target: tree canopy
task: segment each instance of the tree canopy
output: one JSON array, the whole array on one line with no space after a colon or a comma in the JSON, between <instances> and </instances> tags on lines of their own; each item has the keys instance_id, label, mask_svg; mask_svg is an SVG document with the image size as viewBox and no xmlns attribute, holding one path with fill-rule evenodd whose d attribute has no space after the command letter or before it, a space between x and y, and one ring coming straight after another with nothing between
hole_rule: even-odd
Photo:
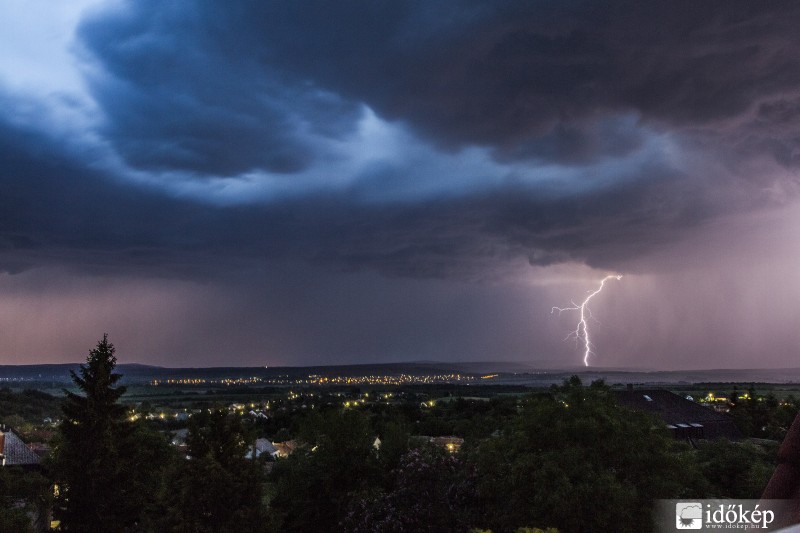
<instances>
[{"instance_id":1,"label":"tree canopy","mask_svg":"<svg viewBox=\"0 0 800 533\"><path fill-rule=\"evenodd\" d=\"M169 455L168 444L161 438L134 424L127 419L125 407L118 402L126 388L118 384L122 376L114 371L116 364L115 350L105 334L77 372L72 372L72 379L80 392L65 391L66 397L62 408L64 417L59 427L59 437L54 448L51 466L58 493L53 514L61 523L62 529L68 531L102 531L111 533L128 529L140 522L143 510L151 503L153 488L158 483L159 471Z\"/></svg>"},{"instance_id":2,"label":"tree canopy","mask_svg":"<svg viewBox=\"0 0 800 533\"><path fill-rule=\"evenodd\" d=\"M650 518L653 499L687 497L698 493L697 468L683 452L685 448L668 437L660 424L643 414L618 407L608 387L599 380L586 388L576 376L560 387L556 387L549 393L528 397L515 421L501 437L484 442L473 455L479 474L479 486L486 523L480 525L504 532L528 525L556 526L562 532L620 531L638 532Z\"/></svg>"}]
</instances>

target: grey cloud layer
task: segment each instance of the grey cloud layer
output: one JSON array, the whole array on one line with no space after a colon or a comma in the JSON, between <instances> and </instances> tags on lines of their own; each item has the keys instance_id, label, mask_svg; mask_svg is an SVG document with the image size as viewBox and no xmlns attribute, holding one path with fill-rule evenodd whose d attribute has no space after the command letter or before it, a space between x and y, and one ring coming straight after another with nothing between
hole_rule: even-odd
<instances>
[{"instance_id":1,"label":"grey cloud layer","mask_svg":"<svg viewBox=\"0 0 800 533\"><path fill-rule=\"evenodd\" d=\"M800 149L800 9L795 2L576 2L152 2L112 3L87 14L76 31L73 49L89 92L49 95L0 84L0 319L7 337L0 345L3 356L80 354L103 330L149 362L165 362L158 353L176 354L178 364L219 363L264 364L390 359L563 357L566 364L580 363L574 345L561 342L574 316L551 317L550 308L581 296L595 274L580 264L627 274L594 308L603 324L595 336L600 364L727 366L794 364L797 343L796 230Z\"/></svg>"},{"instance_id":2,"label":"grey cloud layer","mask_svg":"<svg viewBox=\"0 0 800 533\"><path fill-rule=\"evenodd\" d=\"M387 274L417 277L482 278L515 257L525 257L535 265L577 260L608 268L617 268L649 247L669 241L676 230L692 226L709 213L692 204L661 193L677 188L674 176L650 176L649 180L591 196L545 201L513 189L453 200L446 199L415 204L384 205L354 204L342 195L317 195L275 205L214 206L198 201L176 199L148 189L115 180L90 169L49 138L6 125L0 128L0 154L6 170L0 176L3 191L2 252L3 269L14 272L39 264L63 262L96 271L123 270L170 276L205 276L240 262L297 258L345 269L373 268ZM688 193L691 183L681 178Z\"/></svg>"},{"instance_id":3,"label":"grey cloud layer","mask_svg":"<svg viewBox=\"0 0 800 533\"><path fill-rule=\"evenodd\" d=\"M399 170L386 167L360 177L351 188L336 192L313 190L285 201L226 206L171 196L110 175L47 136L7 122L0 133L4 203L0 222L7 270L63 257L115 268L165 264L200 271L224 261L293 257L355 269L365 267L396 275L432 277L481 277L511 258L523 257L536 265L578 260L602 268L625 270L631 261L719 215L780 203L780 192L794 193L798 183L792 171L798 163L800 63L799 9L794 3L594 2L469 3L275 3L198 4L139 2L92 14L78 30L92 94L104 115L99 132L130 167L170 180L169 171L186 171L201 181L218 177L237 180L248 171L263 170L291 180L320 159L319 139L347 142L367 106L385 119L397 121L448 154L473 144L488 148L496 161L585 170L585 180L566 195L509 181L427 199L376 205L358 200L371 189L389 186ZM662 142L671 143L660 158L632 167L623 157ZM618 178L596 184L595 164L618 165ZM442 175L415 176L421 187Z\"/></svg>"},{"instance_id":4,"label":"grey cloud layer","mask_svg":"<svg viewBox=\"0 0 800 533\"><path fill-rule=\"evenodd\" d=\"M405 121L440 145L455 146L474 143L495 148L499 157L529 157L568 162L618 154L639 145L634 125L601 122L604 117L633 112L663 127L720 127L758 108L758 121L771 124L796 123L796 91L800 81L800 37L794 29L800 17L800 7L790 2L755 3L741 2L611 2L446 3L402 4L383 2L336 4L275 2L189 6L141 2L118 13L104 14L84 23L80 35L105 72L94 79L94 91L109 116L108 133L133 165L185 168L207 174L235 172L255 166L292 173L311 155L300 137L300 123L325 135L342 136L356 119L355 106L364 102L384 117Z\"/></svg>"}]
</instances>

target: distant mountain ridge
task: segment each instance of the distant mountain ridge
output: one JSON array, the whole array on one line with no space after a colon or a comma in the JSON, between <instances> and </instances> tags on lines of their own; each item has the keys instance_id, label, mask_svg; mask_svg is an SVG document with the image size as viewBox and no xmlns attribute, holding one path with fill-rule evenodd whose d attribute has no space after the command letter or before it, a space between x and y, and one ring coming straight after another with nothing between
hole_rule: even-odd
<instances>
[{"instance_id":1,"label":"distant mountain ridge","mask_svg":"<svg viewBox=\"0 0 800 533\"><path fill-rule=\"evenodd\" d=\"M389 363L299 366L217 367L168 367L135 363L124 363L117 365L117 372L127 376L154 375L188 375L214 373L225 375L231 374L260 376L265 375L327 375L358 376L374 374L427 374L440 372L447 373L470 373L532 371L532 368L516 363L473 362L465 363L429 362ZM70 371L78 370L80 363L16 365L0 365L0 379L9 378L29 378L40 377L44 379L50 379L55 376L68 376Z\"/></svg>"},{"instance_id":2,"label":"distant mountain ridge","mask_svg":"<svg viewBox=\"0 0 800 533\"><path fill-rule=\"evenodd\" d=\"M778 369L733 369L677 370L665 371L584 367L572 368L537 368L530 364L511 362L451 362L419 361L404 363L388 363L283 367L165 367L126 362L117 366L117 371L123 375L126 382L143 382L183 378L194 379L230 379L254 377L265 380L278 379L304 379L312 375L334 377L382 375L441 375L458 374L474 376L497 374L493 382L541 385L560 382L572 375L579 375L586 383L600 378L609 383L648 383L652 384L717 382L766 383L800 383L800 368ZM61 364L19 365L0 365L0 387L4 382L33 381L70 382L70 370L75 371L80 367L78 363Z\"/></svg>"}]
</instances>

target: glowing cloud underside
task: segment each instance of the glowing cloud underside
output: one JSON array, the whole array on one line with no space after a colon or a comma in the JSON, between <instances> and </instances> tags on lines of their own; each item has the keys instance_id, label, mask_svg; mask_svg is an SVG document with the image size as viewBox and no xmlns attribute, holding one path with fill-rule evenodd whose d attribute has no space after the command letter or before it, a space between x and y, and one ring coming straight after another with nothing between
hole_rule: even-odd
<instances>
[{"instance_id":1,"label":"glowing cloud underside","mask_svg":"<svg viewBox=\"0 0 800 533\"><path fill-rule=\"evenodd\" d=\"M580 305L572 301L573 307L552 307L551 314L558 311L559 315L564 311L574 310L580 312L580 319L575 330L570 333L567 338L573 337L578 341L583 342L584 348L584 356L583 361L585 366L589 366L589 358L593 353L588 326L587 319L592 317L588 304L592 298L602 291L606 282L612 279L620 280L622 275L609 275L602 279L598 288L593 291L589 291L588 295Z\"/></svg>"}]
</instances>

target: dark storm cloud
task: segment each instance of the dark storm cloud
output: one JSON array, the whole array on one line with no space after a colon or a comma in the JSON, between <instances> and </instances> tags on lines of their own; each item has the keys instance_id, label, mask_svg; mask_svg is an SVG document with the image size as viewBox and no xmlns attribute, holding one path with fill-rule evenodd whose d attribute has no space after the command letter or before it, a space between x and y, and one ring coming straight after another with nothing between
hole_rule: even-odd
<instances>
[{"instance_id":1,"label":"dark storm cloud","mask_svg":"<svg viewBox=\"0 0 800 533\"><path fill-rule=\"evenodd\" d=\"M238 353L236 363L293 363L379 359L568 357L577 352L562 340L574 316L551 317L549 308L580 297L604 268L626 276L598 301L597 362L608 364L673 364L707 365L704 352L717 350L718 360L744 365L760 350L775 353L769 364L783 364L797 345L796 230L800 147L800 6L789 2L633 2L113 2L84 14L71 46L73 63L49 75L44 35L0 57L0 321L9 335L0 348L7 357L35 356L42 345L28 342L46 328L48 353L62 358L64 345L78 353L104 330L139 354L178 353L181 364L220 364L220 354ZM26 70L30 57L46 64Z\"/></svg>"},{"instance_id":2,"label":"dark storm cloud","mask_svg":"<svg viewBox=\"0 0 800 533\"><path fill-rule=\"evenodd\" d=\"M137 2L94 13L79 28L91 90L103 117L98 132L132 168L152 173L153 180L171 180L170 171L184 171L198 178L231 177L258 170L281 174L281 180L302 180L301 172L327 157L318 150L320 139L346 143L367 107L453 153L471 143L486 147L498 163L561 164L560 170L585 167L586 177L570 188L551 190L507 179L485 188L453 179L453 190L419 200L373 203L360 199L403 180L417 180L420 187L446 177L436 174L407 177L407 167L372 166L347 189L328 191L315 189L283 200L226 205L170 195L102 169L49 135L6 123L0 133L4 185L2 239L6 270L17 272L29 265L68 256L91 267L143 268L147 265L167 265L181 273L203 271L221 263L294 257L350 269L368 267L399 276L482 277L513 257L541 265L572 261L615 270L722 213L768 205L772 174L707 167L707 161L730 158L732 167L767 155L782 166L796 165L799 133L796 92L800 84L800 35L794 30L799 8L791 3L726 2L723 7L697 2L437 3L184 3ZM675 157L648 157L646 146L671 143ZM600 182L592 165L604 165L610 178ZM640 153L645 161L634 164L624 158Z\"/></svg>"},{"instance_id":3,"label":"dark storm cloud","mask_svg":"<svg viewBox=\"0 0 800 533\"><path fill-rule=\"evenodd\" d=\"M795 30L800 10L794 2L635 2L553 2L385 4L336 6L322 3L265 4L238 26L253 34L265 68L278 68L369 105L388 118L406 120L444 144L478 143L508 149L567 125L615 113L633 111L660 124L686 126L713 124L742 115L761 100L794 94L800 81L800 37Z\"/></svg>"},{"instance_id":4,"label":"dark storm cloud","mask_svg":"<svg viewBox=\"0 0 800 533\"><path fill-rule=\"evenodd\" d=\"M0 120L0 160L3 170L0 174L0 185L4 193L0 198L0 265L5 271L16 272L30 266L65 263L76 263L87 269L114 267L125 269L145 260L148 255L155 253L159 261L164 261L172 250L187 252L214 244L204 235L207 223L213 223L212 209L190 203L177 202L149 190L123 183L93 169L80 155L67 152L63 143L37 132Z\"/></svg>"},{"instance_id":5,"label":"dark storm cloud","mask_svg":"<svg viewBox=\"0 0 800 533\"><path fill-rule=\"evenodd\" d=\"M354 126L357 104L365 103L390 120L402 120L444 147L476 143L494 148L501 159L532 157L565 162L581 162L594 157L617 154L639 144L635 125L614 123L615 114L635 113L658 127L720 127L762 103L772 109L800 85L800 36L795 30L800 8L792 2L636 2L538 2L358 3L280 2L188 5L139 2L121 10L98 15L83 24L81 34L87 48L101 64L103 72L93 78L94 93L108 116L107 133L130 163L145 168L180 168L204 174L230 174L256 168L290 173L304 167L314 153L298 127L299 121L323 135L341 136Z\"/></svg>"},{"instance_id":6,"label":"dark storm cloud","mask_svg":"<svg viewBox=\"0 0 800 533\"><path fill-rule=\"evenodd\" d=\"M86 24L83 34L85 47L102 62L102 72L91 78L94 95L106 114L104 132L131 166L149 170L182 169L205 175L230 175L258 168L278 173L292 173L304 169L314 150L297 132L306 126L318 135L342 135L349 131L357 114L357 107L329 93L275 71L259 62L260 43L253 42L254 36L238 30L236 22L244 24L249 14L235 7L230 9L242 19L233 21L230 14L194 12L196 6L142 2Z\"/></svg>"},{"instance_id":7,"label":"dark storm cloud","mask_svg":"<svg viewBox=\"0 0 800 533\"><path fill-rule=\"evenodd\" d=\"M351 204L343 195L314 196L270 206L246 205L223 207L165 196L157 191L113 179L89 168L75 155L63 151L61 143L3 122L0 126L0 159L5 170L0 176L3 191L0 226L0 266L13 274L31 266L66 263L94 273L121 272L173 277L208 277L233 267L246 267L253 262L293 258L353 271L366 266L394 276L481 278L517 256L539 265L575 260L610 268L672 238L677 230L696 224L700 210L663 193L664 187L676 188L681 180L691 193L685 178L651 175L649 181L586 197L545 201L514 190L463 198L394 205ZM629 207L618 214L617 201Z\"/></svg>"}]
</instances>

